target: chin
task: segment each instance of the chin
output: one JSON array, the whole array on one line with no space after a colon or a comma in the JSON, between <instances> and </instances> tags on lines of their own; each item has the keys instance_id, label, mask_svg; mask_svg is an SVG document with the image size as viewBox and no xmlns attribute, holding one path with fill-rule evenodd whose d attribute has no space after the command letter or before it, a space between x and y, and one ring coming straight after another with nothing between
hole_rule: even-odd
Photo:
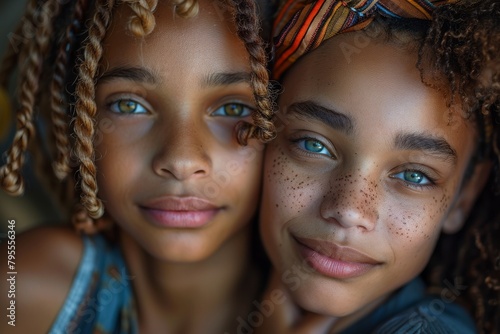
<instances>
[{"instance_id":1,"label":"chin","mask_svg":"<svg viewBox=\"0 0 500 334\"><path fill-rule=\"evenodd\" d=\"M201 243L198 243L195 247L191 244L172 242L174 243L169 243L169 247L161 246L156 249L151 249L149 253L158 259L168 262L180 263L184 263L186 264L199 262L207 259L211 257L216 251L216 247L210 244L209 245Z\"/></svg>"},{"instance_id":2,"label":"chin","mask_svg":"<svg viewBox=\"0 0 500 334\"><path fill-rule=\"evenodd\" d=\"M182 264L188 264L200 262L205 260L211 256L213 254L209 254L201 252L193 252L181 254L176 253L174 254L162 254L159 258L164 261L167 262Z\"/></svg>"},{"instance_id":3,"label":"chin","mask_svg":"<svg viewBox=\"0 0 500 334\"><path fill-rule=\"evenodd\" d=\"M320 284L315 284L311 282L311 285L306 284L295 291L290 291L295 302L304 310L318 314L334 317L344 317L352 314L359 310L363 305L359 303L353 298L349 298L344 295L347 291L339 291L337 294L335 290L325 291L327 289L321 289Z\"/></svg>"}]
</instances>

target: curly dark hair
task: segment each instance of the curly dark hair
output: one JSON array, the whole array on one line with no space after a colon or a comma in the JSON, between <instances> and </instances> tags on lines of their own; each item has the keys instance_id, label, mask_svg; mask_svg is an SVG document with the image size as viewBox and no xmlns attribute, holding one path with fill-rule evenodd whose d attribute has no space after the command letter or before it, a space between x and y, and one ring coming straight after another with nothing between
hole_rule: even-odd
<instances>
[{"instance_id":1,"label":"curly dark hair","mask_svg":"<svg viewBox=\"0 0 500 334\"><path fill-rule=\"evenodd\" d=\"M442 92L448 103L450 122L456 112L474 124L478 130L479 138L475 153L466 170L463 183L467 183L477 163L490 161L493 166L485 187L480 193L462 230L454 235L442 235L434 253L423 275L430 287L430 291L440 293L450 282L458 284L466 290L460 291L457 300L473 314L479 333L500 333L500 58L500 2L496 0L460 0L438 6L433 12L431 20L391 18L380 16L365 30L368 35L382 33L386 41L419 53L417 65L423 83ZM451 108L458 104L461 108Z\"/></svg>"},{"instance_id":2,"label":"curly dark hair","mask_svg":"<svg viewBox=\"0 0 500 334\"><path fill-rule=\"evenodd\" d=\"M103 215L104 207L97 195L95 156L93 140L96 134L95 82L99 75L99 65L103 51L103 40L110 25L115 8L121 4L129 6L135 15L129 19L128 29L136 36L147 36L155 27L154 11L159 0L80 0L72 1L50 0L31 0L16 32L19 37L32 30L35 38L24 38L19 45L11 45L0 67L1 88L6 89L13 73L18 69L17 77L18 95L15 101L18 106L16 133L10 148L5 154L5 162L0 168L0 186L12 195L21 195L25 189L21 170L24 163L26 151L31 150L40 162L38 166L45 178L61 185L68 181L67 175L74 170L78 172L77 186L63 187L71 191L70 202L79 202L88 215L83 221L89 221L88 216L97 219ZM271 121L273 112L269 91L269 82L265 46L260 36L260 24L255 0L214 0L229 9L235 23L238 35L248 51L251 70L251 84L257 109L253 116L253 124L247 123L240 124L237 132L239 142L244 145L250 137L266 142L274 137L274 127ZM179 17L191 17L197 15L199 9L198 0L169 0ZM38 147L33 145L33 137L38 136L36 117L41 117L52 134L51 138L37 138Z\"/></svg>"},{"instance_id":3,"label":"curly dark hair","mask_svg":"<svg viewBox=\"0 0 500 334\"><path fill-rule=\"evenodd\" d=\"M478 161L490 160L493 164L493 169L486 186L480 195L463 230L453 241L455 246L460 250L457 259L450 255L450 244L445 240L440 240L440 252L447 265L441 268L442 275L437 276L441 283L447 277L461 278L463 286L467 286L463 300L474 315L479 333L500 333L500 199L499 195L500 183L500 60L500 3L496 0L464 1L441 6L434 11L433 18L419 51L419 66L424 82L428 82L427 73L437 73L439 86L449 88L447 95L452 101L461 102L463 116L476 123L480 136L477 151L469 169Z\"/></svg>"}]
</instances>

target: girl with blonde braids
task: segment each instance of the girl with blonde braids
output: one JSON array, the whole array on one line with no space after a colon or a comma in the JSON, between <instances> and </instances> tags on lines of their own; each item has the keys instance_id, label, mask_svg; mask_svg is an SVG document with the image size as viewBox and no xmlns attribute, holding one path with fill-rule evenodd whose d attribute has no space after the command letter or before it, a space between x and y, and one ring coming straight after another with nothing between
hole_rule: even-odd
<instances>
[{"instance_id":1,"label":"girl with blonde braids","mask_svg":"<svg viewBox=\"0 0 500 334\"><path fill-rule=\"evenodd\" d=\"M65 203L79 207L72 219L81 236L66 227L41 228L19 235L16 241L16 322L0 321L0 333L216 333L233 332L238 324L236 316L249 313L260 290L265 268L260 265L258 244L253 241L253 220L259 196L263 144L274 137L264 46L261 41L256 5L253 0L143 0L47 1L32 0L16 33L22 33L28 27L36 27L35 37L22 43L19 50L10 49L1 68L3 89L10 84L17 84L17 131L0 171L1 188L16 196L25 190L21 172L26 153L30 151L43 160L39 165L52 185L62 185ZM4 293L0 305L5 310L12 302ZM8 291L7 282L2 280L1 291ZM42 134L51 129L53 134L46 139ZM12 82L11 75L17 68L16 82Z\"/></svg>"},{"instance_id":2,"label":"girl with blonde braids","mask_svg":"<svg viewBox=\"0 0 500 334\"><path fill-rule=\"evenodd\" d=\"M259 333L500 333L500 200L499 195L500 83L500 4L497 0L462 1L405 0L301 1L284 0L275 22L274 76L282 83L284 92L279 98L278 136L266 149L263 192L260 220L263 243L275 268L271 282L261 303L268 311Z\"/></svg>"}]
</instances>

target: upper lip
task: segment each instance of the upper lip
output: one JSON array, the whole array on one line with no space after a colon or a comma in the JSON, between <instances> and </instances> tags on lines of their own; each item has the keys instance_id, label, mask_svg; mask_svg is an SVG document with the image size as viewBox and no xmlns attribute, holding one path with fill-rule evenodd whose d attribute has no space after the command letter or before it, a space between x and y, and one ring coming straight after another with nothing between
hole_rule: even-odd
<instances>
[{"instance_id":1,"label":"upper lip","mask_svg":"<svg viewBox=\"0 0 500 334\"><path fill-rule=\"evenodd\" d=\"M318 253L333 259L340 261L347 262L351 262L371 264L379 264L380 262L359 251L349 247L344 246L340 246L334 243L328 241L306 238L294 237L297 242L303 246L307 247Z\"/></svg>"},{"instance_id":2,"label":"upper lip","mask_svg":"<svg viewBox=\"0 0 500 334\"><path fill-rule=\"evenodd\" d=\"M200 211L215 210L221 208L213 203L207 200L202 198L189 196L187 197L169 196L157 198L149 201L142 206L148 209L166 211Z\"/></svg>"}]
</instances>

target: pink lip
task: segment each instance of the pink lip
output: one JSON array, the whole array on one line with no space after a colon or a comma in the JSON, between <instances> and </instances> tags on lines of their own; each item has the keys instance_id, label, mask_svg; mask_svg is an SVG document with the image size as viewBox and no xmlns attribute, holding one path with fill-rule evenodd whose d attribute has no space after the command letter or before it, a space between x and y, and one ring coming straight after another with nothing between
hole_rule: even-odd
<instances>
[{"instance_id":1,"label":"pink lip","mask_svg":"<svg viewBox=\"0 0 500 334\"><path fill-rule=\"evenodd\" d=\"M193 197L181 197L169 196L152 200L141 206L141 210L152 220L154 224L162 227L183 228L198 228L207 225L212 219L222 208L204 199Z\"/></svg>"},{"instance_id":2,"label":"pink lip","mask_svg":"<svg viewBox=\"0 0 500 334\"><path fill-rule=\"evenodd\" d=\"M306 238L294 237L300 254L308 265L318 272L326 276L339 279L346 279L358 277L366 273L381 263L370 257L356 250L349 247L341 246L325 241Z\"/></svg>"}]
</instances>

